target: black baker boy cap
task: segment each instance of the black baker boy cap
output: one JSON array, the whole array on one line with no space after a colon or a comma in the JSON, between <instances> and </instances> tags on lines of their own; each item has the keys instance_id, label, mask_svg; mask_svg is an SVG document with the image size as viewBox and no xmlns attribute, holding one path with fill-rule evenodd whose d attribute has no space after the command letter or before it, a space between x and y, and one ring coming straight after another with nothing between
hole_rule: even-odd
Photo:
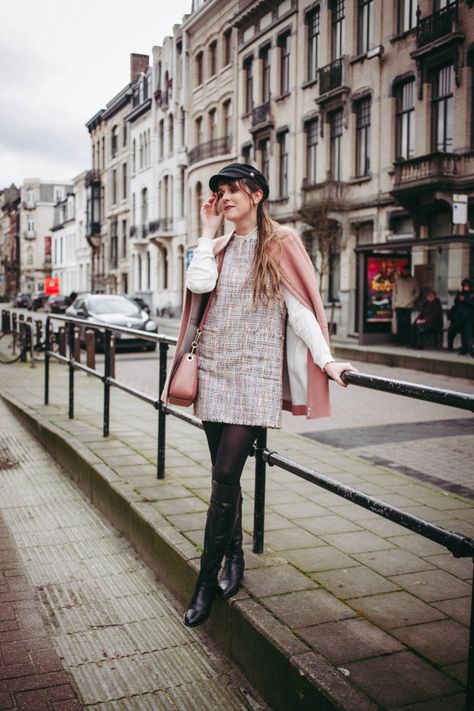
<instances>
[{"instance_id":1,"label":"black baker boy cap","mask_svg":"<svg viewBox=\"0 0 474 711\"><path fill-rule=\"evenodd\" d=\"M222 182L247 178L253 180L263 192L263 200L267 199L269 194L269 187L265 176L257 169L253 166L241 163L233 163L224 167L216 174L211 177L209 181L209 186L212 192L217 192L219 183Z\"/></svg>"}]
</instances>

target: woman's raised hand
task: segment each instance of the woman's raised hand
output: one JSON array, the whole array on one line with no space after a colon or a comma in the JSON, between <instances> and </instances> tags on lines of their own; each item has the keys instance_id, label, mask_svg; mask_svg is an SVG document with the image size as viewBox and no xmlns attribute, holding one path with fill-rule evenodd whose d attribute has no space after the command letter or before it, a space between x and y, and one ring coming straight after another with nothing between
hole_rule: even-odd
<instances>
[{"instance_id":1,"label":"woman's raised hand","mask_svg":"<svg viewBox=\"0 0 474 711\"><path fill-rule=\"evenodd\" d=\"M217 214L218 197L215 193L210 196L210 198L202 205L200 213L203 232L202 236L214 238L224 219L223 214Z\"/></svg>"}]
</instances>

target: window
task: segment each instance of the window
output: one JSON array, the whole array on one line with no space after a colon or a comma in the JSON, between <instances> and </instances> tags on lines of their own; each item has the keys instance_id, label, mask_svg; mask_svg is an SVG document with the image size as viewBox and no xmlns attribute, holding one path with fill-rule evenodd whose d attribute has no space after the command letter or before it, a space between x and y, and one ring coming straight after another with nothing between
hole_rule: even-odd
<instances>
[{"instance_id":1,"label":"window","mask_svg":"<svg viewBox=\"0 0 474 711\"><path fill-rule=\"evenodd\" d=\"M195 145L200 145L202 142L202 117L198 117L195 121Z\"/></svg>"},{"instance_id":2,"label":"window","mask_svg":"<svg viewBox=\"0 0 474 711\"><path fill-rule=\"evenodd\" d=\"M306 180L309 185L317 184L317 156L318 134L318 119L314 119L307 122L305 126L306 142Z\"/></svg>"},{"instance_id":3,"label":"window","mask_svg":"<svg viewBox=\"0 0 474 711\"><path fill-rule=\"evenodd\" d=\"M341 258L340 247L332 243L329 252L329 300L332 302L340 302L340 264Z\"/></svg>"},{"instance_id":4,"label":"window","mask_svg":"<svg viewBox=\"0 0 474 711\"><path fill-rule=\"evenodd\" d=\"M117 173L116 169L113 169L112 174L112 203L113 205L117 204Z\"/></svg>"},{"instance_id":5,"label":"window","mask_svg":"<svg viewBox=\"0 0 474 711\"><path fill-rule=\"evenodd\" d=\"M132 195L132 225L135 226L136 224L136 196L134 192Z\"/></svg>"},{"instance_id":6,"label":"window","mask_svg":"<svg viewBox=\"0 0 474 711\"><path fill-rule=\"evenodd\" d=\"M454 103L453 98L454 70L452 64L436 71L433 77L432 108L433 150L447 152L452 151L453 146Z\"/></svg>"},{"instance_id":7,"label":"window","mask_svg":"<svg viewBox=\"0 0 474 711\"><path fill-rule=\"evenodd\" d=\"M185 135L186 121L186 117L185 110L181 107L180 114L180 130L181 128L180 143L181 147L184 147L185 143Z\"/></svg>"},{"instance_id":8,"label":"window","mask_svg":"<svg viewBox=\"0 0 474 711\"><path fill-rule=\"evenodd\" d=\"M201 51L196 55L195 64L196 69L195 73L196 85L200 86L203 82L203 52Z\"/></svg>"},{"instance_id":9,"label":"window","mask_svg":"<svg viewBox=\"0 0 474 711\"><path fill-rule=\"evenodd\" d=\"M398 32L401 33L405 32L416 26L417 18L416 19L417 4L417 0L398 0Z\"/></svg>"},{"instance_id":10,"label":"window","mask_svg":"<svg viewBox=\"0 0 474 711\"><path fill-rule=\"evenodd\" d=\"M115 126L112 128L111 137L111 156L113 159L116 155L118 150L118 128L119 127Z\"/></svg>"},{"instance_id":11,"label":"window","mask_svg":"<svg viewBox=\"0 0 474 711\"><path fill-rule=\"evenodd\" d=\"M268 181L269 173L269 149L270 139L266 138L259 142L260 158L260 170Z\"/></svg>"},{"instance_id":12,"label":"window","mask_svg":"<svg viewBox=\"0 0 474 711\"><path fill-rule=\"evenodd\" d=\"M195 192L195 206L197 217L198 235L201 235L202 230L201 217L200 213L202 204L202 186L201 182L197 182Z\"/></svg>"},{"instance_id":13,"label":"window","mask_svg":"<svg viewBox=\"0 0 474 711\"><path fill-rule=\"evenodd\" d=\"M215 39L209 46L209 76L215 76L217 69L217 42Z\"/></svg>"},{"instance_id":14,"label":"window","mask_svg":"<svg viewBox=\"0 0 474 711\"><path fill-rule=\"evenodd\" d=\"M330 173L332 180L341 181L341 150L342 138L343 116L343 109L338 109L329 114L330 142Z\"/></svg>"},{"instance_id":15,"label":"window","mask_svg":"<svg viewBox=\"0 0 474 711\"><path fill-rule=\"evenodd\" d=\"M210 110L208 114L208 132L209 140L212 141L216 138L217 128L217 112L215 108Z\"/></svg>"},{"instance_id":16,"label":"window","mask_svg":"<svg viewBox=\"0 0 474 711\"><path fill-rule=\"evenodd\" d=\"M149 291L151 287L151 257L149 252L147 252L146 255L146 287Z\"/></svg>"},{"instance_id":17,"label":"window","mask_svg":"<svg viewBox=\"0 0 474 711\"><path fill-rule=\"evenodd\" d=\"M289 32L279 37L278 43L280 50L280 95L288 93L290 89L290 43L291 33Z\"/></svg>"},{"instance_id":18,"label":"window","mask_svg":"<svg viewBox=\"0 0 474 711\"><path fill-rule=\"evenodd\" d=\"M148 192L147 188L143 188L141 192L141 225L146 226L148 222Z\"/></svg>"},{"instance_id":19,"label":"window","mask_svg":"<svg viewBox=\"0 0 474 711\"><path fill-rule=\"evenodd\" d=\"M371 111L371 100L369 96L356 102L355 106L356 120L356 177L360 177L369 175L370 169L370 133Z\"/></svg>"},{"instance_id":20,"label":"window","mask_svg":"<svg viewBox=\"0 0 474 711\"><path fill-rule=\"evenodd\" d=\"M126 258L127 254L127 220L122 220L122 247L121 254L122 258Z\"/></svg>"},{"instance_id":21,"label":"window","mask_svg":"<svg viewBox=\"0 0 474 711\"><path fill-rule=\"evenodd\" d=\"M224 32L223 39L223 65L226 66L231 63L231 49L232 29L230 28Z\"/></svg>"},{"instance_id":22,"label":"window","mask_svg":"<svg viewBox=\"0 0 474 711\"><path fill-rule=\"evenodd\" d=\"M179 170L180 182L180 216L184 218L185 202L185 168L181 165Z\"/></svg>"},{"instance_id":23,"label":"window","mask_svg":"<svg viewBox=\"0 0 474 711\"><path fill-rule=\"evenodd\" d=\"M270 60L271 50L269 44L265 47L260 50L261 68L261 97L262 103L266 103L270 101Z\"/></svg>"},{"instance_id":24,"label":"window","mask_svg":"<svg viewBox=\"0 0 474 711\"><path fill-rule=\"evenodd\" d=\"M127 195L127 163L125 162L122 167L122 199L126 199Z\"/></svg>"},{"instance_id":25,"label":"window","mask_svg":"<svg viewBox=\"0 0 474 711\"><path fill-rule=\"evenodd\" d=\"M136 140L134 139L132 143L132 168L134 175L136 171Z\"/></svg>"},{"instance_id":26,"label":"window","mask_svg":"<svg viewBox=\"0 0 474 711\"><path fill-rule=\"evenodd\" d=\"M332 61L341 58L343 54L344 40L344 30L345 8L345 0L333 0L332 4L331 19L331 57Z\"/></svg>"},{"instance_id":27,"label":"window","mask_svg":"<svg viewBox=\"0 0 474 711\"><path fill-rule=\"evenodd\" d=\"M122 135L122 140L123 146L124 148L127 144L127 125L126 121L123 122Z\"/></svg>"},{"instance_id":28,"label":"window","mask_svg":"<svg viewBox=\"0 0 474 711\"><path fill-rule=\"evenodd\" d=\"M140 134L139 139L139 169L143 169L143 134Z\"/></svg>"},{"instance_id":29,"label":"window","mask_svg":"<svg viewBox=\"0 0 474 711\"><path fill-rule=\"evenodd\" d=\"M254 147L252 143L248 143L250 144L245 144L242 148L242 152L241 150L243 162L248 164L252 164L254 160Z\"/></svg>"},{"instance_id":30,"label":"window","mask_svg":"<svg viewBox=\"0 0 474 711\"><path fill-rule=\"evenodd\" d=\"M319 6L306 14L307 36L307 81L313 81L317 79L318 66L319 44L320 20L320 13Z\"/></svg>"},{"instance_id":31,"label":"window","mask_svg":"<svg viewBox=\"0 0 474 711\"><path fill-rule=\"evenodd\" d=\"M414 79L398 86L396 90L396 159L408 160L414 156L415 144L414 104L415 90L415 82Z\"/></svg>"},{"instance_id":32,"label":"window","mask_svg":"<svg viewBox=\"0 0 474 711\"><path fill-rule=\"evenodd\" d=\"M278 157L278 164L279 171L278 175L279 185L279 197L288 197L288 164L289 160L288 151L288 130L277 134L278 148L279 152Z\"/></svg>"},{"instance_id":33,"label":"window","mask_svg":"<svg viewBox=\"0 0 474 711\"><path fill-rule=\"evenodd\" d=\"M222 107L223 113L223 137L230 139L231 135L231 121L232 109L231 100L229 99L223 103ZM230 149L230 146L227 147Z\"/></svg>"},{"instance_id":34,"label":"window","mask_svg":"<svg viewBox=\"0 0 474 711\"><path fill-rule=\"evenodd\" d=\"M117 223L116 219L111 222L111 231L110 254L110 261L112 269L116 269L118 265L118 244Z\"/></svg>"},{"instance_id":35,"label":"window","mask_svg":"<svg viewBox=\"0 0 474 711\"><path fill-rule=\"evenodd\" d=\"M358 53L361 54L366 53L372 45L373 17L373 0L358 0Z\"/></svg>"},{"instance_id":36,"label":"window","mask_svg":"<svg viewBox=\"0 0 474 711\"><path fill-rule=\"evenodd\" d=\"M168 118L168 154L172 154L174 150L174 121L173 116L171 113Z\"/></svg>"},{"instance_id":37,"label":"window","mask_svg":"<svg viewBox=\"0 0 474 711\"><path fill-rule=\"evenodd\" d=\"M253 109L253 57L249 57L244 61L245 85L245 109L246 113L250 113Z\"/></svg>"},{"instance_id":38,"label":"window","mask_svg":"<svg viewBox=\"0 0 474 711\"><path fill-rule=\"evenodd\" d=\"M161 119L159 123L158 137L159 145L159 154L161 159L163 159L164 155L164 119Z\"/></svg>"}]
</instances>

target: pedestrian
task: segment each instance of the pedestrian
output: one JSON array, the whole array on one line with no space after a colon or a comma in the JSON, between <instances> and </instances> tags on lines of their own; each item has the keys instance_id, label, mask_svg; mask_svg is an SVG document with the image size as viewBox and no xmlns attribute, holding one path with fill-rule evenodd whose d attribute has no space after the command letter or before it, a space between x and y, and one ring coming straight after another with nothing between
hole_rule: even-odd
<instances>
[{"instance_id":1,"label":"pedestrian","mask_svg":"<svg viewBox=\"0 0 474 711\"><path fill-rule=\"evenodd\" d=\"M472 282L467 278L462 280L461 285L461 291L456 294L453 307L450 311L452 318L451 324L448 330L448 348L450 343L449 338L450 330L453 335L452 339L457 331L461 334L461 347L459 351L460 356L468 354L474 356L473 338L474 324L474 291L472 287ZM452 349L453 339L451 341L451 347Z\"/></svg>"},{"instance_id":2,"label":"pedestrian","mask_svg":"<svg viewBox=\"0 0 474 711\"><path fill-rule=\"evenodd\" d=\"M252 166L233 162L211 177L209 184L212 194L201 208L202 234L186 276L186 297L174 363L188 350L202 309L203 294L216 290L198 344L198 394L194 406L196 415L201 418L209 447L212 466L212 489L205 530L204 545L196 587L184 617L184 623L193 628L208 619L216 593L227 599L237 592L243 575L241 474L252 445L262 428L280 428L282 406L298 415L306 414L309 418L329 415L328 375L343 387L342 372L353 369L349 363L335 363L328 345L328 328L313 266L296 232L271 220L264 205L270 188L263 174ZM224 218L234 225L232 232L218 237ZM218 581L218 575L224 558L223 571ZM168 398L166 385L162 398Z\"/></svg>"},{"instance_id":3,"label":"pedestrian","mask_svg":"<svg viewBox=\"0 0 474 711\"><path fill-rule=\"evenodd\" d=\"M392 293L392 306L395 310L397 341L402 345L407 345L410 343L411 329L411 320L412 312L420 295L420 287L417 281L411 274L409 266L405 265L400 276L394 283Z\"/></svg>"},{"instance_id":4,"label":"pedestrian","mask_svg":"<svg viewBox=\"0 0 474 711\"><path fill-rule=\"evenodd\" d=\"M442 333L443 325L443 316L442 305L434 290L430 290L427 294L418 316L415 320L412 331L412 347L420 350L424 348L427 338L432 337L435 346L439 341L439 337Z\"/></svg>"}]
</instances>

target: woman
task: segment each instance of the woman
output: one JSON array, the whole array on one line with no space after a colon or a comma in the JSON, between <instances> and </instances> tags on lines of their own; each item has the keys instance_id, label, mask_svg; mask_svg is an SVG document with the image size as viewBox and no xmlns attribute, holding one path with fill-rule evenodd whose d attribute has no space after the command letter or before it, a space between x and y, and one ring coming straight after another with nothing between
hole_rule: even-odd
<instances>
[{"instance_id":1,"label":"woman","mask_svg":"<svg viewBox=\"0 0 474 711\"><path fill-rule=\"evenodd\" d=\"M184 617L186 626L195 627L208 619L216 593L227 599L237 592L244 572L242 545L242 504L240 477L250 449L261 427L281 427L281 407L311 417L330 415L327 376L345 387L340 375L353 366L334 362L328 346L328 330L312 264L300 240L294 231L270 220L264 204L269 192L267 181L257 168L235 162L210 178L209 186L213 194L201 209L203 233L186 276L186 299L174 363L188 350L203 308L203 294L216 291L198 344L199 384L194 413L202 420L209 447L212 464L212 493L207 518L200 572L194 593ZM235 226L231 233L216 238L224 218ZM218 575L224 555L225 564L219 581ZM167 386L162 399L167 397Z\"/></svg>"}]
</instances>

